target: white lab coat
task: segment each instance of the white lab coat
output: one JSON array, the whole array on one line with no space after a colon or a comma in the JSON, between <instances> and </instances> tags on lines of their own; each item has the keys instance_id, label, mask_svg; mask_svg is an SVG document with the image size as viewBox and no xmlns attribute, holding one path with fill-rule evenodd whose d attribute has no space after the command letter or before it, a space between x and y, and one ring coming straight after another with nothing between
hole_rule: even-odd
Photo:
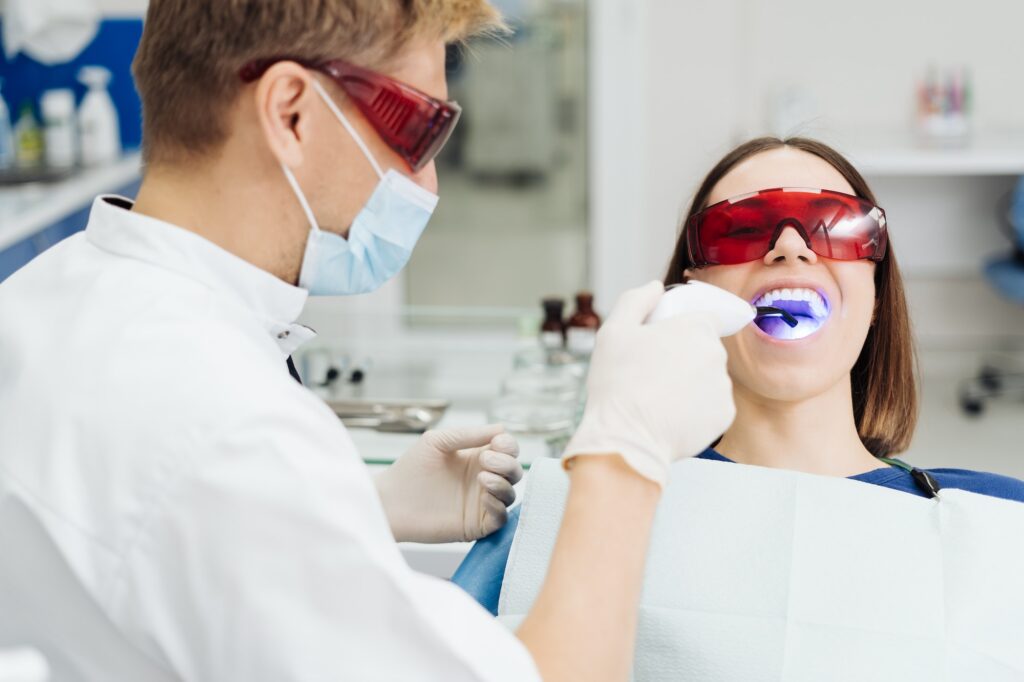
<instances>
[{"instance_id":1,"label":"white lab coat","mask_svg":"<svg viewBox=\"0 0 1024 682\"><path fill-rule=\"evenodd\" d=\"M82 588L123 638L125 659L143 657L170 679L214 681L397 680L536 680L540 678L526 648L456 586L410 571L395 544L369 474L342 424L318 398L291 380L284 359L314 333L295 323L307 294L185 230L130 212L127 200L102 197L95 202L87 229L52 248L0 285L0 500L15 500L34 515ZM115 657L102 663L107 679L122 679ZM47 584L29 583L0 589L46 592ZM18 628L18 614L2 613L0 619L7 629ZM5 546L0 562L17 560ZM93 679L80 669L75 679Z\"/></svg>"}]
</instances>

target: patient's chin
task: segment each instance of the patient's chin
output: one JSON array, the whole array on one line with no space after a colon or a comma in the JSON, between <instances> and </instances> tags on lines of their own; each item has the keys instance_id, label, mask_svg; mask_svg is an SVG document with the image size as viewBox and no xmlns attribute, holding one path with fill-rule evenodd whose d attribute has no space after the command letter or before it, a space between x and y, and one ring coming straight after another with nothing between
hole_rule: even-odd
<instances>
[{"instance_id":1,"label":"patient's chin","mask_svg":"<svg viewBox=\"0 0 1024 682\"><path fill-rule=\"evenodd\" d=\"M758 371L736 372L740 376L733 375L734 393L738 396L743 393L755 400L769 400L775 402L798 403L812 399L827 392L843 379L842 374L836 375L834 370L820 366L797 369L789 368L776 368L776 371Z\"/></svg>"}]
</instances>

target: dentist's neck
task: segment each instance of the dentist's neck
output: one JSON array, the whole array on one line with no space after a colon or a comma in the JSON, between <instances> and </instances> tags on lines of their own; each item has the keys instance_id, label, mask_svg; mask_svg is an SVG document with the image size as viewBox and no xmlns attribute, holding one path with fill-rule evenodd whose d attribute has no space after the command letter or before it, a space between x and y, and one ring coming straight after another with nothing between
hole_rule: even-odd
<instances>
[{"instance_id":1,"label":"dentist's neck","mask_svg":"<svg viewBox=\"0 0 1024 682\"><path fill-rule=\"evenodd\" d=\"M225 156L186 167L159 165L148 168L132 210L195 233L231 253L291 284L297 281L309 228L281 173L258 175L244 171L243 165L260 162L256 160L231 160Z\"/></svg>"},{"instance_id":2,"label":"dentist's neck","mask_svg":"<svg viewBox=\"0 0 1024 682\"><path fill-rule=\"evenodd\" d=\"M715 449L727 457L741 463L787 469L822 475L847 477L885 466L863 446L857 433L852 404L849 376L823 393L800 402L786 402L771 400L754 394L742 386L736 385L734 395L737 411L736 419Z\"/></svg>"}]
</instances>

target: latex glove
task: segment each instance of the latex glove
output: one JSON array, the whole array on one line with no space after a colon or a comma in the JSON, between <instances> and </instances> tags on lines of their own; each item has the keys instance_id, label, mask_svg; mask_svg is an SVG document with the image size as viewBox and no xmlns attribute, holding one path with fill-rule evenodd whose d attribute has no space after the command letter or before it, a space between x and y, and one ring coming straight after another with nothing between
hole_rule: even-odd
<instances>
[{"instance_id":1,"label":"latex glove","mask_svg":"<svg viewBox=\"0 0 1024 682\"><path fill-rule=\"evenodd\" d=\"M523 469L518 459L519 449L518 442L499 425L427 431L399 460L376 476L377 489L396 540L432 543L475 540L490 534L504 525L507 519L507 507L516 500L513 485L523 477Z\"/></svg>"},{"instance_id":2,"label":"latex glove","mask_svg":"<svg viewBox=\"0 0 1024 682\"><path fill-rule=\"evenodd\" d=\"M661 282L624 292L598 334L587 381L588 397L580 427L570 441L562 459L567 468L576 456L618 454L638 473L664 486L673 461L698 454L727 429L735 415L731 381L726 369L727 354L717 334L713 316L706 313L685 314L651 324L644 323L665 291Z\"/></svg>"}]
</instances>

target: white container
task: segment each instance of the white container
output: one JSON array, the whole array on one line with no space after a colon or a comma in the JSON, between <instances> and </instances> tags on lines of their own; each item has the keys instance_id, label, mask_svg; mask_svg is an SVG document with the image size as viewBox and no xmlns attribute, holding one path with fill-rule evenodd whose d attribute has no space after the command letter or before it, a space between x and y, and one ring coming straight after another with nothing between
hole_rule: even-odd
<instances>
[{"instance_id":1,"label":"white container","mask_svg":"<svg viewBox=\"0 0 1024 682\"><path fill-rule=\"evenodd\" d=\"M41 109L44 129L45 157L47 165L56 168L69 168L74 166L77 158L75 102L74 93L69 89L46 90L41 97Z\"/></svg>"},{"instance_id":2,"label":"white container","mask_svg":"<svg viewBox=\"0 0 1024 682\"><path fill-rule=\"evenodd\" d=\"M48 682L50 678L50 667L45 659L37 650L23 647L15 649L0 650L0 682Z\"/></svg>"},{"instance_id":3,"label":"white container","mask_svg":"<svg viewBox=\"0 0 1024 682\"><path fill-rule=\"evenodd\" d=\"M107 69L97 66L86 66L79 71L78 79L89 88L79 108L78 118L82 165L99 165L113 162L119 158L122 152L119 122L117 112L107 90L111 75Z\"/></svg>"},{"instance_id":4,"label":"white container","mask_svg":"<svg viewBox=\"0 0 1024 682\"><path fill-rule=\"evenodd\" d=\"M15 163L14 143L12 125L9 108L0 93L0 170L4 170L12 167ZM0 86L2 86L2 79L0 79Z\"/></svg>"}]
</instances>

